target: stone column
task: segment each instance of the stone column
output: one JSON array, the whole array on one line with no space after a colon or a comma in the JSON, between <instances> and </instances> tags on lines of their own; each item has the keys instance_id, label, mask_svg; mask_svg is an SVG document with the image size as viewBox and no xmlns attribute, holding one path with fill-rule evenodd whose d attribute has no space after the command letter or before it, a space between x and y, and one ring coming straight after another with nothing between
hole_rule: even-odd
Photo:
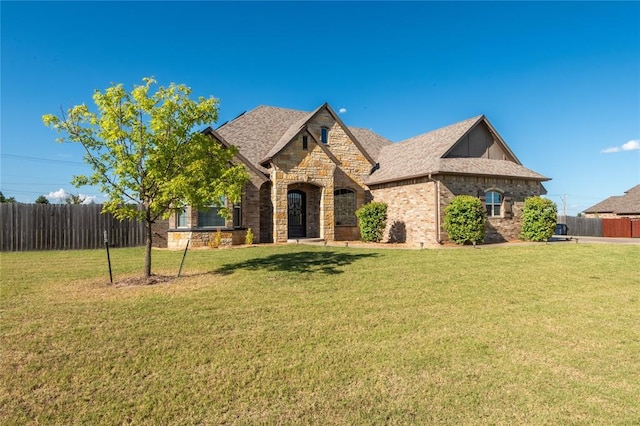
<instances>
[{"instance_id":1,"label":"stone column","mask_svg":"<svg viewBox=\"0 0 640 426\"><path fill-rule=\"evenodd\" d=\"M272 180L272 192L271 190L273 209L273 239L274 243L279 243L286 242L288 237L287 220L287 201L287 184L283 177L283 171L275 170L271 172Z\"/></svg>"}]
</instances>

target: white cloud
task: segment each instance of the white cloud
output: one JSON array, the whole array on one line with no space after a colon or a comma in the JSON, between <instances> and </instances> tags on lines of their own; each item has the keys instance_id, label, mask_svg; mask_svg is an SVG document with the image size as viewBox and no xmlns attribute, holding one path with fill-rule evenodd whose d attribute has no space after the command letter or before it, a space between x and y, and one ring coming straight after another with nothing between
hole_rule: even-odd
<instances>
[{"instance_id":1,"label":"white cloud","mask_svg":"<svg viewBox=\"0 0 640 426\"><path fill-rule=\"evenodd\" d=\"M59 190L51 192L47 195L48 199L53 202L65 203L66 198L70 197L73 194L60 187ZM84 199L83 204L89 204L96 201L97 197L95 196L79 193L78 196Z\"/></svg>"},{"instance_id":2,"label":"white cloud","mask_svg":"<svg viewBox=\"0 0 640 426\"><path fill-rule=\"evenodd\" d=\"M343 114L347 112L347 109L343 107L344 108L340 108L338 112L341 114Z\"/></svg>"},{"instance_id":3,"label":"white cloud","mask_svg":"<svg viewBox=\"0 0 640 426\"><path fill-rule=\"evenodd\" d=\"M613 153L623 151L625 151L640 150L640 140L631 140L618 147L610 147L603 150L601 151L604 153Z\"/></svg>"},{"instance_id":4,"label":"white cloud","mask_svg":"<svg viewBox=\"0 0 640 426\"><path fill-rule=\"evenodd\" d=\"M61 201L59 202L65 201L63 200L71 194L65 190L61 188L59 190L52 192L51 192L46 196L50 199L54 199L51 201Z\"/></svg>"},{"instance_id":5,"label":"white cloud","mask_svg":"<svg viewBox=\"0 0 640 426\"><path fill-rule=\"evenodd\" d=\"M623 151L638 150L640 150L640 140L631 140L621 146Z\"/></svg>"}]
</instances>

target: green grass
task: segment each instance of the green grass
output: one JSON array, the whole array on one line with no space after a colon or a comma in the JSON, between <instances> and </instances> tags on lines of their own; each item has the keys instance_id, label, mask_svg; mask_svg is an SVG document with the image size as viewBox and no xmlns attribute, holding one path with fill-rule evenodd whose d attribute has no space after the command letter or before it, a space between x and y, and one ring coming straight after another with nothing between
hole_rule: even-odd
<instances>
[{"instance_id":1,"label":"green grass","mask_svg":"<svg viewBox=\"0 0 640 426\"><path fill-rule=\"evenodd\" d=\"M230 424L639 424L640 414L640 245L550 244L412 251L297 246L253 247L248 249L191 251L187 256L182 278L167 284L117 288L109 285L104 251L1 253L0 416L1 424ZM143 249L113 249L111 253L116 281L143 271ZM182 252L154 251L154 273L176 275Z\"/></svg>"}]
</instances>

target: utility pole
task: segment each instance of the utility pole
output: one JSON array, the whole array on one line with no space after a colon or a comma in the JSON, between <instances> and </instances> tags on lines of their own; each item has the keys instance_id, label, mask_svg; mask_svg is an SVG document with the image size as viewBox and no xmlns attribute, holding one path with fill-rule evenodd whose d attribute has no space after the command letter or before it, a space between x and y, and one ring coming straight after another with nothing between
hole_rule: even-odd
<instances>
[{"instance_id":1,"label":"utility pole","mask_svg":"<svg viewBox=\"0 0 640 426\"><path fill-rule=\"evenodd\" d=\"M563 194L562 198L563 202L563 214L566 218L567 215L567 211L566 210L567 204L566 200L567 196Z\"/></svg>"}]
</instances>

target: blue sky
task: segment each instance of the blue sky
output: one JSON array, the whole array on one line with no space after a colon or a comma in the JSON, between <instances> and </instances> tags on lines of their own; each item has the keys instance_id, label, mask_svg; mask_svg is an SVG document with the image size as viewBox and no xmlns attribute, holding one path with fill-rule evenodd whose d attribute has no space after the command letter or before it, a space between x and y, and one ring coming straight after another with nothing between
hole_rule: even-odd
<instances>
[{"instance_id":1,"label":"blue sky","mask_svg":"<svg viewBox=\"0 0 640 426\"><path fill-rule=\"evenodd\" d=\"M183 83L191 87L195 96L213 96L220 99L220 124L262 104L310 111L328 101L347 125L371 129L395 142L484 113L525 166L553 179L544 185L560 210L573 215L612 195L620 195L640 182L640 2L232 2L1 2L1 192L23 202L32 202L41 194L56 202L59 191L85 194L99 202L104 199L96 188L75 188L69 183L73 175L91 171L83 164L81 146L55 143L56 134L42 124L41 115L82 103L92 104L91 93L119 82L130 88L146 76L154 76L160 84Z\"/></svg>"}]
</instances>

